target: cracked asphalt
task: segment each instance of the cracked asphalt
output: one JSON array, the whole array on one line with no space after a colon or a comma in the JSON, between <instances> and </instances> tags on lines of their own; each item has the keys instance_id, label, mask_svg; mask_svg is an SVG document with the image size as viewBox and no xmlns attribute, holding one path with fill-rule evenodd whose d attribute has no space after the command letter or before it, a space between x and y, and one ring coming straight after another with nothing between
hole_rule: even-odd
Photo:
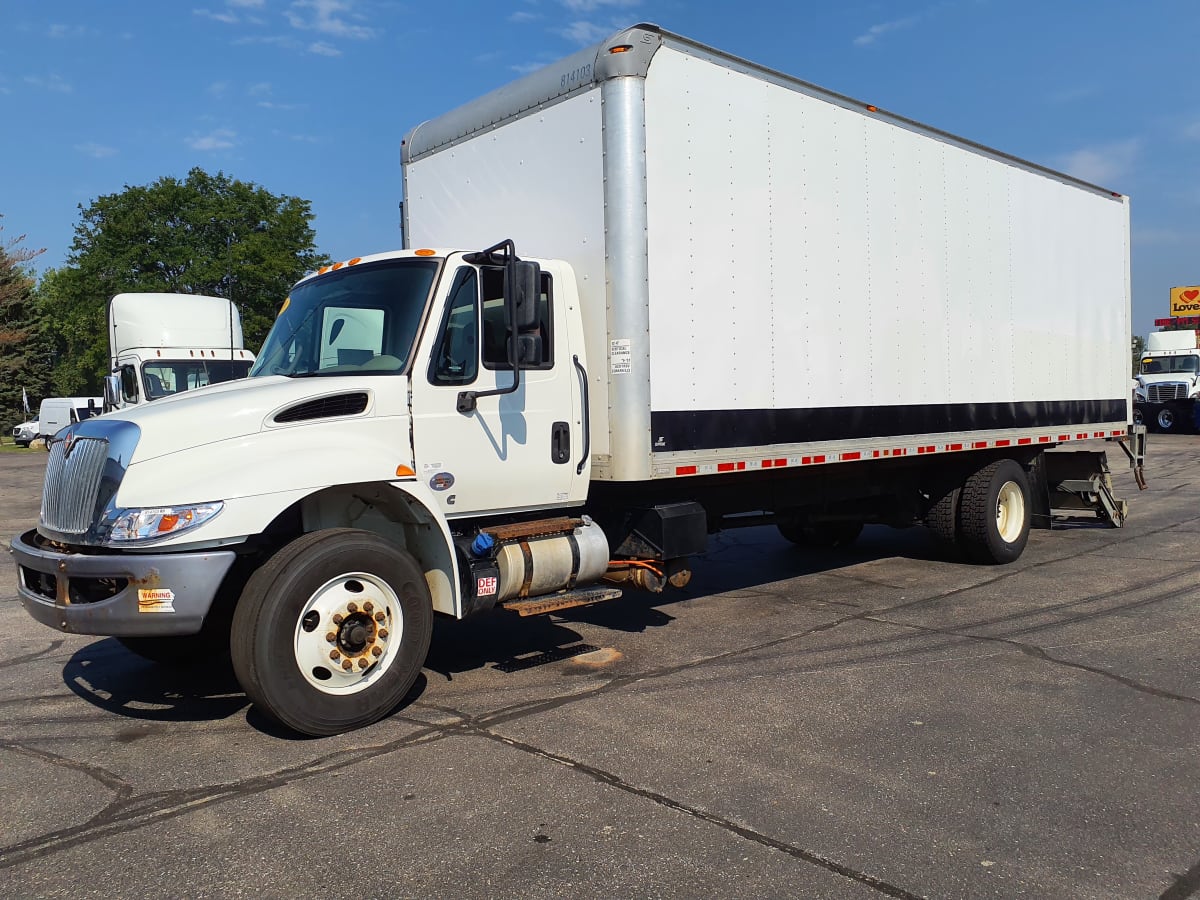
<instances>
[{"instance_id":1,"label":"cracked asphalt","mask_svg":"<svg viewBox=\"0 0 1200 900\"><path fill-rule=\"evenodd\" d=\"M661 598L635 593L608 604L529 620L502 613L462 623L439 622L427 667L408 704L377 726L334 738L304 741L276 730L252 710L223 665L178 672L139 660L111 639L63 635L33 623L16 602L14 568L0 582L0 895L16 897L170 896L187 897L931 897L1182 898L1200 895L1200 521L1199 436L1152 436L1147 491L1138 493L1119 450L1109 450L1119 494L1131 500L1131 520L1119 531L1088 522L1034 533L1022 559L1008 567L976 567L946 560L923 529L869 528L851 551L816 553L795 548L766 528L715 536L688 589ZM0 453L0 537L5 541L35 523L45 455Z\"/></svg>"}]
</instances>

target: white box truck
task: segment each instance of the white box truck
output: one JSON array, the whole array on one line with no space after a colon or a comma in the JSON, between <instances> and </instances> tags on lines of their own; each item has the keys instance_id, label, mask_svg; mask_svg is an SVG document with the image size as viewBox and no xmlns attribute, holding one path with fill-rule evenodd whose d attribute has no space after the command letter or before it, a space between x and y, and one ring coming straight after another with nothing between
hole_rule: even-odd
<instances>
[{"instance_id":1,"label":"white box truck","mask_svg":"<svg viewBox=\"0 0 1200 900\"><path fill-rule=\"evenodd\" d=\"M47 442L47 449L50 440L60 431L70 425L78 423L103 413L103 397L62 397L60 398L48 398L42 401L39 407L37 438Z\"/></svg>"},{"instance_id":2,"label":"white box truck","mask_svg":"<svg viewBox=\"0 0 1200 900\"><path fill-rule=\"evenodd\" d=\"M247 377L255 355L244 348L240 312L228 298L186 294L143 292L118 294L110 299L107 310L112 375L105 383L105 409L121 408L216 383Z\"/></svg>"},{"instance_id":3,"label":"white box truck","mask_svg":"<svg viewBox=\"0 0 1200 900\"><path fill-rule=\"evenodd\" d=\"M1176 330L1149 333L1139 366L1140 370L1134 390L1134 421L1164 432L1194 431L1196 427L1196 404L1200 396L1200 337L1195 330Z\"/></svg>"},{"instance_id":4,"label":"white box truck","mask_svg":"<svg viewBox=\"0 0 1200 900\"><path fill-rule=\"evenodd\" d=\"M925 524L975 561L1001 563L1018 558L1031 528L1074 504L1120 525L1125 507L1107 492L1102 454L1045 452L1089 438L1116 440L1138 462L1142 444L1130 426L1127 198L867 106L649 26L639 26L414 130L403 144L407 249L337 262L300 281L285 302L249 377L83 423L54 445L38 526L13 540L22 603L35 619L59 630L114 635L147 657L178 657L224 641L250 700L286 726L312 735L339 732L383 717L410 690L428 650L433 615L461 618L498 607L534 614L602 600L627 587L681 586L715 529L773 523L792 541L825 546L851 541L865 523Z\"/></svg>"}]
</instances>

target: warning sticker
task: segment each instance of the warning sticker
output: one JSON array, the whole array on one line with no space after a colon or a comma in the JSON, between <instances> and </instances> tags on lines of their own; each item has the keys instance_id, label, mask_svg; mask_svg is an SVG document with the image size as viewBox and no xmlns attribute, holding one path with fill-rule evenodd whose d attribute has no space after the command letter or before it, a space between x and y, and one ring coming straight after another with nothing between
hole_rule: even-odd
<instances>
[{"instance_id":1,"label":"warning sticker","mask_svg":"<svg viewBox=\"0 0 1200 900\"><path fill-rule=\"evenodd\" d=\"M173 604L175 593L169 589L138 589L138 613L175 613Z\"/></svg>"},{"instance_id":2,"label":"warning sticker","mask_svg":"<svg viewBox=\"0 0 1200 900\"><path fill-rule=\"evenodd\" d=\"M498 579L492 576L477 577L477 586L476 595L479 597L491 596L497 593L498 583Z\"/></svg>"},{"instance_id":3,"label":"warning sticker","mask_svg":"<svg viewBox=\"0 0 1200 900\"><path fill-rule=\"evenodd\" d=\"M610 340L610 373L615 375L620 374L630 374L632 370L632 364L631 343L630 339Z\"/></svg>"}]
</instances>

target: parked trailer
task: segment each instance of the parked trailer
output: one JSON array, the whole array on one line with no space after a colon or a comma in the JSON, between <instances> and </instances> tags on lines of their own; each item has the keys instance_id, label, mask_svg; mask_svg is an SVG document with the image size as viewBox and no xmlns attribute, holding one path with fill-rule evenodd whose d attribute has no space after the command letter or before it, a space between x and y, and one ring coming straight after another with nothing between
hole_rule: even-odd
<instances>
[{"instance_id":1,"label":"parked trailer","mask_svg":"<svg viewBox=\"0 0 1200 900\"><path fill-rule=\"evenodd\" d=\"M643 25L412 130L403 144L407 249L347 260L305 278L290 292L249 378L83 423L54 444L38 527L13 540L22 604L39 621L65 631L115 635L144 656L180 658L225 641L250 700L288 727L313 735L345 731L387 715L412 686L428 650L433 614L461 618L499 607L531 615L605 600L632 586L656 591L688 583L691 559L717 529L772 522L795 543L830 546L851 542L865 523L926 524L950 545L983 564L1016 560L1034 527L1066 512L1124 521L1125 504L1111 496L1103 453L1045 451L1096 437L1118 442L1139 463L1142 433L1129 427L1128 203L1121 196Z\"/></svg>"}]
</instances>

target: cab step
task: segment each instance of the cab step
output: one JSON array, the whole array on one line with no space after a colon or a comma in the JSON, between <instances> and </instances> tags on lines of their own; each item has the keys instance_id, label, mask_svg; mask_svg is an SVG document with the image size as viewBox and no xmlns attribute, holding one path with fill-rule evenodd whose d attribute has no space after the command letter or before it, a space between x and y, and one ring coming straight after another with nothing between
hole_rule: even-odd
<instances>
[{"instance_id":1,"label":"cab step","mask_svg":"<svg viewBox=\"0 0 1200 900\"><path fill-rule=\"evenodd\" d=\"M523 599L515 599L500 604L506 609L515 611L522 617L543 614L570 608L586 606L621 597L623 593L620 589L604 587L588 587L575 589L554 594Z\"/></svg>"}]
</instances>

